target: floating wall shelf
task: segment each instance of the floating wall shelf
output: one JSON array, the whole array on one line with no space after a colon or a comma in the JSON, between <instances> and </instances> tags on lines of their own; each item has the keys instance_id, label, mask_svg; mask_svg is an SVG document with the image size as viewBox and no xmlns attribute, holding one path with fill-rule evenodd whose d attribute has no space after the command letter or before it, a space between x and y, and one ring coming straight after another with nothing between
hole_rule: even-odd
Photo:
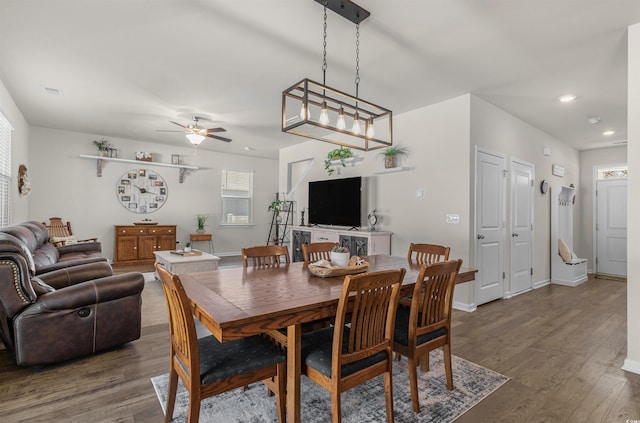
<instances>
[{"instance_id":1,"label":"floating wall shelf","mask_svg":"<svg viewBox=\"0 0 640 423\"><path fill-rule=\"evenodd\" d=\"M374 174L379 174L394 173L399 172L408 171L413 169L413 167L395 167L391 168L387 168L373 171Z\"/></svg>"},{"instance_id":2,"label":"floating wall shelf","mask_svg":"<svg viewBox=\"0 0 640 423\"><path fill-rule=\"evenodd\" d=\"M177 165L168 163L156 162L151 162L139 160L116 158L88 155L80 155L80 158L97 160L97 176L100 177L102 176L102 170L104 161L110 161L128 163L132 163L137 165L166 167L179 169L179 182L182 183L184 179L184 175L187 170L199 170L199 168L195 166L183 165Z\"/></svg>"}]
</instances>

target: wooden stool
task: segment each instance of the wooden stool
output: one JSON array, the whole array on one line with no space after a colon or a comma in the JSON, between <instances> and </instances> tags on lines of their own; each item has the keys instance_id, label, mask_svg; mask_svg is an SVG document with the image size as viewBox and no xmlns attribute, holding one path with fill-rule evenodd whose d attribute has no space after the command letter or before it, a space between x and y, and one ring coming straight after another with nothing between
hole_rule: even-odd
<instances>
[{"instance_id":1,"label":"wooden stool","mask_svg":"<svg viewBox=\"0 0 640 423\"><path fill-rule=\"evenodd\" d=\"M194 242L203 242L208 241L210 249L209 253L212 254L214 253L214 246L212 240L212 234L206 233L191 233L190 236L190 241L193 245Z\"/></svg>"}]
</instances>

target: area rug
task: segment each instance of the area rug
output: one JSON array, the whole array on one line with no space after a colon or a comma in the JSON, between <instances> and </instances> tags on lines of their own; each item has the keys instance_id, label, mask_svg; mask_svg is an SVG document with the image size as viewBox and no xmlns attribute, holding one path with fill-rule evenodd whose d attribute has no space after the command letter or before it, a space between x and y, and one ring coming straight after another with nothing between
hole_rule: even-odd
<instances>
[{"instance_id":1,"label":"area rug","mask_svg":"<svg viewBox=\"0 0 640 423\"><path fill-rule=\"evenodd\" d=\"M418 415L412 410L406 358L394 362L393 379L394 411L396 423L415 422L450 422L456 419L509 380L508 377L453 355L453 373L455 390L447 391L441 350L432 351L430 358L430 371L425 374L418 370L418 383L421 411ZM253 384L245 391L238 389L201 401L200 422L251 423L277 422L275 397L267 397L264 384ZM386 421L383 378L379 376L342 394L342 415L344 423L381 422ZM301 380L301 421L308 423L323 423L331 420L330 393L303 376ZM187 422L188 393L180 383L172 422L178 423ZM163 409L166 410L168 373L151 379L152 383Z\"/></svg>"}]
</instances>

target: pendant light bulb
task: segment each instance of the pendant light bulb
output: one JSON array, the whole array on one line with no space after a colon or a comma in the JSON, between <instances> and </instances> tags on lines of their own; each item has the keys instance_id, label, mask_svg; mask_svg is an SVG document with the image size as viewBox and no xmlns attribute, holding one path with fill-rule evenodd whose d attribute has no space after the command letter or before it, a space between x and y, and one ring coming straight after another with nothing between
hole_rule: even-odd
<instances>
[{"instance_id":1,"label":"pendant light bulb","mask_svg":"<svg viewBox=\"0 0 640 423\"><path fill-rule=\"evenodd\" d=\"M373 118L371 118L367 120L366 127L366 137L370 139L374 138L375 136L375 132L373 122Z\"/></svg>"},{"instance_id":2,"label":"pendant light bulb","mask_svg":"<svg viewBox=\"0 0 640 423\"><path fill-rule=\"evenodd\" d=\"M343 107L341 106L339 110L337 123L336 126L338 129L343 130L346 128L346 124Z\"/></svg>"},{"instance_id":3,"label":"pendant light bulb","mask_svg":"<svg viewBox=\"0 0 640 423\"><path fill-rule=\"evenodd\" d=\"M355 135L360 135L362 131L362 130L358 113L356 112L354 116L354 119L352 129L352 133Z\"/></svg>"},{"instance_id":4,"label":"pendant light bulb","mask_svg":"<svg viewBox=\"0 0 640 423\"><path fill-rule=\"evenodd\" d=\"M319 123L324 126L328 125L329 123L329 118L326 101L323 101L321 110L319 118Z\"/></svg>"},{"instance_id":5,"label":"pendant light bulb","mask_svg":"<svg viewBox=\"0 0 640 423\"><path fill-rule=\"evenodd\" d=\"M305 108L305 104L303 102L299 115L300 119L305 120L310 119L310 111L308 107Z\"/></svg>"}]
</instances>

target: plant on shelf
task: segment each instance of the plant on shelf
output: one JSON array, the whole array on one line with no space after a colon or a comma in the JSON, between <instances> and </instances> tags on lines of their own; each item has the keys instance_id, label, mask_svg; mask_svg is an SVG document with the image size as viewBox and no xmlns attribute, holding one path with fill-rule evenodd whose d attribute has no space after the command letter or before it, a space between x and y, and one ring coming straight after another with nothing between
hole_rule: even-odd
<instances>
[{"instance_id":1,"label":"plant on shelf","mask_svg":"<svg viewBox=\"0 0 640 423\"><path fill-rule=\"evenodd\" d=\"M348 148L344 147L340 147L331 151L327 154L327 158L323 161L325 169L330 176L334 171L332 167L337 161L344 167L346 166L345 159L352 158L354 153Z\"/></svg>"},{"instance_id":2,"label":"plant on shelf","mask_svg":"<svg viewBox=\"0 0 640 423\"><path fill-rule=\"evenodd\" d=\"M276 194L276 199L272 201L268 208L268 211L274 211L278 213L282 210L285 205L285 200L281 200L278 194ZM280 194L283 196L281 197L285 198L286 194L284 192Z\"/></svg>"},{"instance_id":3,"label":"plant on shelf","mask_svg":"<svg viewBox=\"0 0 640 423\"><path fill-rule=\"evenodd\" d=\"M208 218L208 216L204 215L197 215L197 233L204 233L205 229L205 223Z\"/></svg>"},{"instance_id":4,"label":"plant on shelf","mask_svg":"<svg viewBox=\"0 0 640 423\"><path fill-rule=\"evenodd\" d=\"M102 140L93 140L93 144L97 146L98 150L101 155L105 154L111 149L111 145L109 141L104 138L100 139Z\"/></svg>"},{"instance_id":5,"label":"plant on shelf","mask_svg":"<svg viewBox=\"0 0 640 423\"><path fill-rule=\"evenodd\" d=\"M398 144L397 146L389 146L379 154L384 160L385 168L393 168L398 166L398 158L407 158L409 152L407 148Z\"/></svg>"}]
</instances>

